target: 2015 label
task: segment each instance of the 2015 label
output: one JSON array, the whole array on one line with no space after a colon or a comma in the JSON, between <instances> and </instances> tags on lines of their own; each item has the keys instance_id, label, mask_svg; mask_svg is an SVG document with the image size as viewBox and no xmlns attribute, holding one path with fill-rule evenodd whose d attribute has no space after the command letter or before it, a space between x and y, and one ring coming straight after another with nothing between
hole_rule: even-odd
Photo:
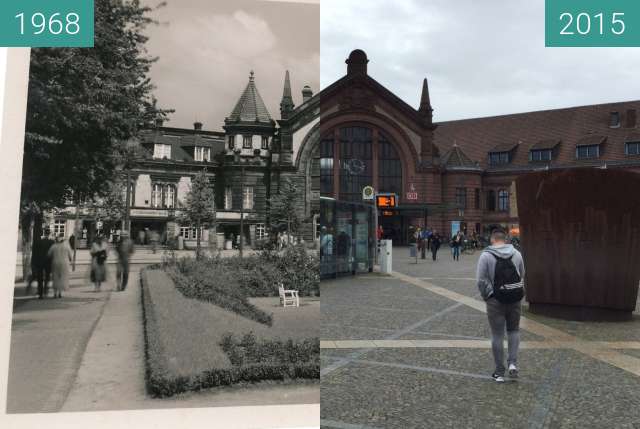
<instances>
[{"instance_id":1,"label":"2015 label","mask_svg":"<svg viewBox=\"0 0 640 429\"><path fill-rule=\"evenodd\" d=\"M605 13L599 13L592 16L584 12L578 14L574 20L574 15L569 12L563 12L558 19L565 24L560 33L562 35L573 35L577 33L581 35L587 35L593 30L598 32L598 34L603 35L608 31L615 35L620 35L624 34L626 27L624 20L624 13L618 12L611 13L611 19L605 26ZM592 22L596 25L592 28Z\"/></svg>"}]
</instances>

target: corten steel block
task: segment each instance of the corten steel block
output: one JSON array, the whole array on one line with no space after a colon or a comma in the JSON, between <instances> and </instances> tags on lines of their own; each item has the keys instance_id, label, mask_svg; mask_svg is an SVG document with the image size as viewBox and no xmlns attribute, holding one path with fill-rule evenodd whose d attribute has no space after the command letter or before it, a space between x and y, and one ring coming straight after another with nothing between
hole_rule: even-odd
<instances>
[{"instance_id":1,"label":"corten steel block","mask_svg":"<svg viewBox=\"0 0 640 429\"><path fill-rule=\"evenodd\" d=\"M536 172L520 176L516 182L521 237L526 267L526 294L532 312L573 320L629 320L636 306L640 276L640 174L628 171L590 168Z\"/></svg>"}]
</instances>

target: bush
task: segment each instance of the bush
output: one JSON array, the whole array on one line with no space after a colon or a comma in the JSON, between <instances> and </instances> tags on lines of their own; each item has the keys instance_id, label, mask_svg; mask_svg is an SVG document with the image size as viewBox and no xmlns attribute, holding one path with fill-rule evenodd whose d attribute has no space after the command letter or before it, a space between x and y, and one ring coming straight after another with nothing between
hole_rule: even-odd
<instances>
[{"instance_id":1,"label":"bush","mask_svg":"<svg viewBox=\"0 0 640 429\"><path fill-rule=\"evenodd\" d=\"M258 341L254 333L252 332L246 334L240 339L230 333L225 334L220 344L223 350L227 355L234 366L248 365L259 363L286 364L294 364L316 362L319 360L320 352L319 342L317 338L309 338L295 342L291 339L284 341L279 339Z\"/></svg>"},{"instance_id":2,"label":"bush","mask_svg":"<svg viewBox=\"0 0 640 429\"><path fill-rule=\"evenodd\" d=\"M177 289L186 297L206 301L250 319L271 326L272 324L272 316L259 309L250 303L247 295L236 282L232 273L218 265L204 265L201 260L182 259L178 264L165 266L165 270L174 282Z\"/></svg>"}]
</instances>

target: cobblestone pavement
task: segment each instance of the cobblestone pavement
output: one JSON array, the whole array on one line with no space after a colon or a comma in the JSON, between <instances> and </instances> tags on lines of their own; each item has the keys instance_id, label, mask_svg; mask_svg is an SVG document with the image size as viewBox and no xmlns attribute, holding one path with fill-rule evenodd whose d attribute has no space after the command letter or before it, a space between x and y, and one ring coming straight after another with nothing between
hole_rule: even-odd
<instances>
[{"instance_id":1,"label":"cobblestone pavement","mask_svg":"<svg viewBox=\"0 0 640 429\"><path fill-rule=\"evenodd\" d=\"M322 340L321 425L328 428L599 428L640 428L640 311L635 311L633 321L620 323L596 323L560 321L523 312L519 380L498 385L489 378L493 370L487 321L474 283L475 265L479 254L462 256L460 262L453 262L446 248L439 254L439 261L409 259L407 248L394 248L394 275L371 274L322 282Z\"/></svg>"}]
</instances>

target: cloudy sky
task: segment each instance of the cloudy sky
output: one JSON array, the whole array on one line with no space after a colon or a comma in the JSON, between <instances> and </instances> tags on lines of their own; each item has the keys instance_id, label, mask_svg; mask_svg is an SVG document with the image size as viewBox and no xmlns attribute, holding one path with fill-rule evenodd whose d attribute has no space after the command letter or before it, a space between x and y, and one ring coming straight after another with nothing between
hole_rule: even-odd
<instances>
[{"instance_id":1,"label":"cloudy sky","mask_svg":"<svg viewBox=\"0 0 640 429\"><path fill-rule=\"evenodd\" d=\"M640 98L640 80L636 77L640 65L640 50L632 48L544 48L544 0L484 0L397 0L321 0L321 84L324 88L346 73L345 59L353 48L360 48L366 51L370 60L369 74L414 107L418 107L422 78L428 77L435 120L439 121L635 99Z\"/></svg>"},{"instance_id":2,"label":"cloudy sky","mask_svg":"<svg viewBox=\"0 0 640 429\"><path fill-rule=\"evenodd\" d=\"M295 103L300 104L302 87L308 83L315 92L319 87L319 6L315 4L300 4L285 2L269 2L254 0L167 0L167 5L152 14L162 25L149 27L147 33L150 38L148 45L149 54L160 57L152 68L151 77L157 87L155 94L161 106L176 109L166 126L190 128L195 120L202 121L207 130L221 130L224 119L230 113L245 87L251 70L255 71L256 84L272 116L278 117L285 70L290 69ZM144 0L144 4L155 5L161 0Z\"/></svg>"}]
</instances>

